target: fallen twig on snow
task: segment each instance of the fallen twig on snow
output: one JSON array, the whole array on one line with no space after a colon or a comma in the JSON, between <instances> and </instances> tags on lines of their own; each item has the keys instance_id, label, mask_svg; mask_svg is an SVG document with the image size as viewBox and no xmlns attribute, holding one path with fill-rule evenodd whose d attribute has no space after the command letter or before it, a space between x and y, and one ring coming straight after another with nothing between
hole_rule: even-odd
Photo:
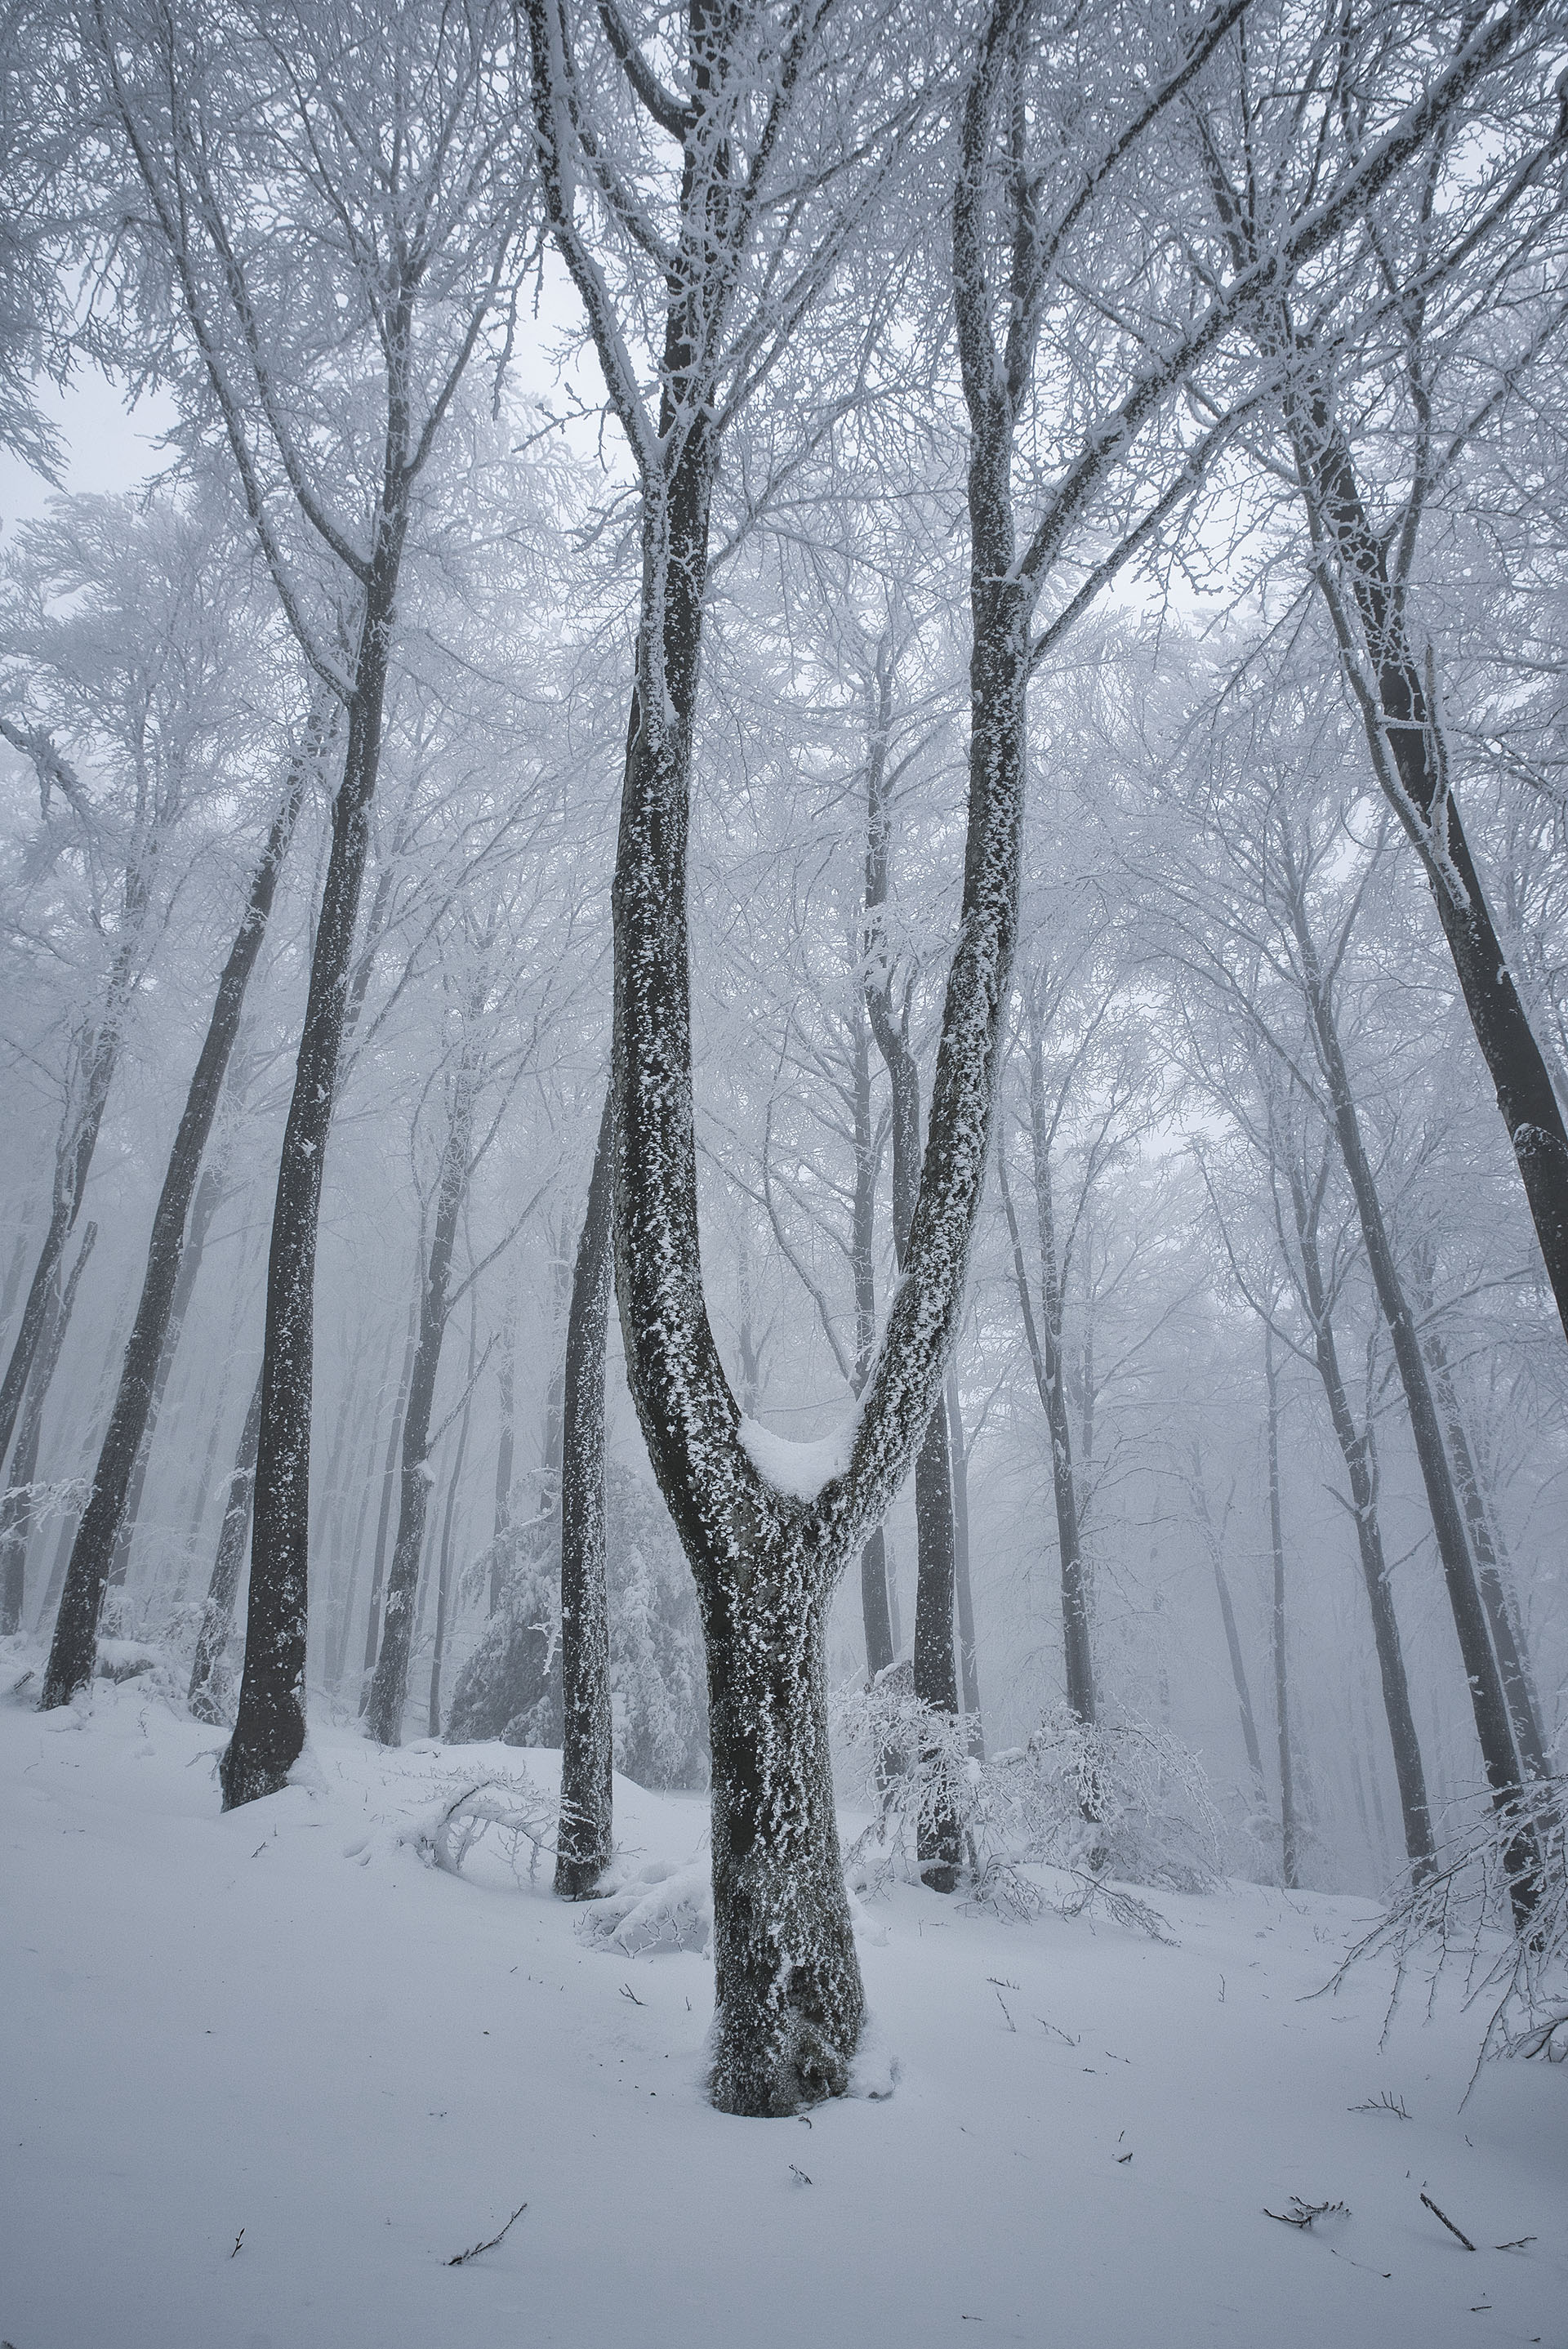
<instances>
[{"instance_id":1,"label":"fallen twig on snow","mask_svg":"<svg viewBox=\"0 0 1568 2349\"><path fill-rule=\"evenodd\" d=\"M1458 2240L1468 2251L1475 2251L1476 2246L1423 2189L1419 2197L1421 2201Z\"/></svg>"},{"instance_id":2,"label":"fallen twig on snow","mask_svg":"<svg viewBox=\"0 0 1568 2349\"><path fill-rule=\"evenodd\" d=\"M1347 2108L1350 2112L1387 2112L1402 2120L1408 2120L1412 2117L1404 2106L1401 2098L1391 2095L1388 2091L1383 2091L1376 2097Z\"/></svg>"},{"instance_id":3,"label":"fallen twig on snow","mask_svg":"<svg viewBox=\"0 0 1568 2349\"><path fill-rule=\"evenodd\" d=\"M465 2263L498 2245L528 2206L526 2201L513 2212L500 2230L492 2238L477 2243L444 2262L449 2266L455 2267Z\"/></svg>"},{"instance_id":4,"label":"fallen twig on snow","mask_svg":"<svg viewBox=\"0 0 1568 2349\"><path fill-rule=\"evenodd\" d=\"M1348 2206L1342 2201L1326 2201L1316 2204L1307 2204L1293 2194L1286 2212L1275 2212L1264 2206L1264 2214L1280 2222L1304 2230L1309 2230L1315 2220L1331 2215L1349 2217L1351 2213Z\"/></svg>"}]
</instances>

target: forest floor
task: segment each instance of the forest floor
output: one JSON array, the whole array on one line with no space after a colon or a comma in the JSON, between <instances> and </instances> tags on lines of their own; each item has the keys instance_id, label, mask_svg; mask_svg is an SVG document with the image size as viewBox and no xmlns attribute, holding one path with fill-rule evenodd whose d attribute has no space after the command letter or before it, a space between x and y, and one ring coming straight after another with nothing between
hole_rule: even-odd
<instances>
[{"instance_id":1,"label":"forest floor","mask_svg":"<svg viewBox=\"0 0 1568 2349\"><path fill-rule=\"evenodd\" d=\"M1429 2022L1418 1987L1384 2033L1390 1977L1377 1965L1315 1997L1373 1911L1366 1901L1240 1887L1209 1898L1158 1896L1173 1946L1087 1915L1011 1924L904 1884L865 1907L862 1961L875 2028L860 2095L799 2119L759 2124L717 2116L701 2095L711 1964L693 1951L634 1955L584 1942L582 1915L502 1863L492 1829L458 1877L427 1865L397 1834L451 1786L496 1766L549 1788L556 1757L495 1747L377 1751L341 1725L317 1731L311 1783L223 1817L211 1769L220 1741L142 1683L98 1684L90 1710L39 1717L22 1696L0 1699L0 2336L15 2349L932 2349L1016 2341L1082 2349L1438 2349L1474 2342L1568 2344L1568 2075L1533 2063L1491 2064L1464 2099L1483 2020L1445 1982ZM617 1830L629 1870L702 1860L707 1803L616 1783ZM1271 2219L1295 2198L1349 2208L1303 2230ZM1469 2253L1419 2200L1422 2189L1479 2247ZM497 2247L452 2264L527 2204ZM1409 2114L1355 2109L1387 2094Z\"/></svg>"}]
</instances>

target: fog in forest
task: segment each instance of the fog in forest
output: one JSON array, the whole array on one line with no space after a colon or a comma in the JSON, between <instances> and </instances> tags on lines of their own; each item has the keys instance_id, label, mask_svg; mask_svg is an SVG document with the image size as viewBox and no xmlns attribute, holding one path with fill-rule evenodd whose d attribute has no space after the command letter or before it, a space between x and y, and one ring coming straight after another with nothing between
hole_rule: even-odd
<instances>
[{"instance_id":1,"label":"fog in forest","mask_svg":"<svg viewBox=\"0 0 1568 2349\"><path fill-rule=\"evenodd\" d=\"M1568 769L1564 750L1568 51L1550 8L1415 5L734 4L10 1L0 11L0 1723L16 1910L5 1934L18 2256L0 2304L8 2344L455 2341L960 2340L1458 2342L1495 2304L1522 2340L1561 2334L1568 1935L1562 1777L1568 1709ZM150 2153L78 2261L72 2213L143 2137ZM1013 2161L1055 2163L1043 2243Z\"/></svg>"}]
</instances>

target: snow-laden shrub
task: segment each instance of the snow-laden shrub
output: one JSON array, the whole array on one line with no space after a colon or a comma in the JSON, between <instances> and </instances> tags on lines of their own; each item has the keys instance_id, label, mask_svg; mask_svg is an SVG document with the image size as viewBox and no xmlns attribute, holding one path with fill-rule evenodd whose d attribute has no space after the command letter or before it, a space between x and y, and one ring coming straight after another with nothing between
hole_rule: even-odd
<instances>
[{"instance_id":1,"label":"snow-laden shrub","mask_svg":"<svg viewBox=\"0 0 1568 2349\"><path fill-rule=\"evenodd\" d=\"M1222 1875L1223 1833L1201 1763L1174 1741L1131 1716L1089 1727L1064 1710L1047 1715L1026 1744L978 1763L969 1753L969 1723L923 1704L895 1674L886 1674L869 1690L842 1692L835 1703L834 1726L844 1768L844 1792L857 1789L879 1814L852 1855L851 1882L875 1890L879 1874L912 1870L922 1833L945 1813L957 1816L963 1833L971 1895L1000 1908L1033 1912L1044 1896L1017 1871L1040 1865L1068 1871L1077 1888L1065 1905L1079 1909L1091 1899L1128 1911L1125 1920L1151 1930L1160 1921L1137 1900L1109 1896L1117 1882L1187 1892L1212 1889Z\"/></svg>"},{"instance_id":2,"label":"snow-laden shrub","mask_svg":"<svg viewBox=\"0 0 1568 2349\"><path fill-rule=\"evenodd\" d=\"M578 1934L590 1944L632 1956L664 1951L707 1951L711 1944L714 1913L710 1867L706 1859L681 1868L654 1861L615 1889L584 1906L578 1920Z\"/></svg>"},{"instance_id":3,"label":"snow-laden shrub","mask_svg":"<svg viewBox=\"0 0 1568 2349\"><path fill-rule=\"evenodd\" d=\"M1549 2062L1568 2062L1568 1777L1560 1775L1528 1790L1501 1815L1488 1797L1476 1795L1430 1875L1402 1889L1377 1926L1351 1950L1334 1978L1336 1986L1352 1966L1368 1958L1393 1956L1395 1971L1390 2013L1412 1975L1426 1982L1429 1999L1445 1971L1462 1974L1466 2002L1486 2017L1476 2064L1503 2054L1540 2055ZM1527 1861L1522 1879L1532 1897L1524 1920L1515 1915L1512 1888L1521 1856Z\"/></svg>"},{"instance_id":4,"label":"snow-laden shrub","mask_svg":"<svg viewBox=\"0 0 1568 2349\"><path fill-rule=\"evenodd\" d=\"M498 1844L517 1880L534 1880L540 1859L552 1853L557 1806L525 1773L490 1773L483 1781L450 1780L438 1800L396 1831L395 1842L414 1847L426 1864L455 1875L481 1837Z\"/></svg>"},{"instance_id":5,"label":"snow-laden shrub","mask_svg":"<svg viewBox=\"0 0 1568 2349\"><path fill-rule=\"evenodd\" d=\"M649 1787L705 1787L708 1777L706 1676L691 1576L673 1527L658 1494L614 1463L609 1470L606 1538L614 1762L620 1773ZM500 1606L457 1679L443 1733L454 1744L496 1738L519 1746L559 1746L562 1723L559 1638L559 1530L547 1523L518 1529Z\"/></svg>"}]
</instances>

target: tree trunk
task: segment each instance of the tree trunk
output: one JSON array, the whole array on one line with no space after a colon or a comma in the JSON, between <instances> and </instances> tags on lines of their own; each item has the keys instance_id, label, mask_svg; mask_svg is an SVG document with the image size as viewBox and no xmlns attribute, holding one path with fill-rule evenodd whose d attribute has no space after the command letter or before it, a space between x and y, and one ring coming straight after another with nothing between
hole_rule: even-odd
<instances>
[{"instance_id":1,"label":"tree trunk","mask_svg":"<svg viewBox=\"0 0 1568 2349\"><path fill-rule=\"evenodd\" d=\"M92 1676L98 1615L132 1474L155 1407L154 1391L175 1308L187 1220L239 1026L248 983L262 946L282 864L324 734L325 713L307 725L304 743L294 761L266 845L250 884L243 915L220 980L213 1009L173 1144L155 1216L142 1290L126 1351L119 1385L68 1568L41 1700L43 1709L66 1703Z\"/></svg>"},{"instance_id":2,"label":"tree trunk","mask_svg":"<svg viewBox=\"0 0 1568 2349\"><path fill-rule=\"evenodd\" d=\"M379 1446L379 1411L387 1388L395 1339L395 1328L388 1330L381 1371L372 1395L369 1413L369 1439L349 1552L349 1569L340 1608L336 1612L330 1637L327 1673L328 1687L335 1692L340 1687L346 1667L353 1624L370 1498L376 1487L376 1463Z\"/></svg>"},{"instance_id":3,"label":"tree trunk","mask_svg":"<svg viewBox=\"0 0 1568 2349\"><path fill-rule=\"evenodd\" d=\"M227 1692L222 1675L222 1659L229 1641L251 1526L263 1400L262 1377L260 1371L242 1423L212 1570L199 1630L188 1694L188 1706L194 1718L215 1724L228 1722Z\"/></svg>"},{"instance_id":4,"label":"tree trunk","mask_svg":"<svg viewBox=\"0 0 1568 2349\"><path fill-rule=\"evenodd\" d=\"M950 1368L945 1388L953 1485L953 1516L954 1541L954 1575L963 1706L970 1724L969 1745L973 1757L985 1760L985 1741L982 1719L970 1570L967 1457L956 1371Z\"/></svg>"},{"instance_id":5,"label":"tree trunk","mask_svg":"<svg viewBox=\"0 0 1568 2349\"><path fill-rule=\"evenodd\" d=\"M144 1426L114 1542L107 1584L110 1589L123 1585L127 1579L134 1535L150 1464L154 1434L211 1223L222 1196L223 1178L217 1167L208 1165L196 1190L168 1326L162 1340Z\"/></svg>"},{"instance_id":6,"label":"tree trunk","mask_svg":"<svg viewBox=\"0 0 1568 2349\"><path fill-rule=\"evenodd\" d=\"M1044 1330L1036 1320L1017 1220L1011 1197L1004 1151L998 1150L997 1165L1013 1257L1015 1278L1028 1350L1051 1444L1052 1482L1057 1527L1067 1703L1069 1711L1087 1725L1094 1725L1097 1709L1088 1619L1087 1594L1080 1554L1077 1497L1064 1386L1059 1331L1053 1339L1048 1311L1055 1285L1050 1270L1044 1273ZM1043 1252L1050 1231L1049 1206L1042 1206L1040 1223Z\"/></svg>"},{"instance_id":7,"label":"tree trunk","mask_svg":"<svg viewBox=\"0 0 1568 2349\"><path fill-rule=\"evenodd\" d=\"M343 778L333 809L333 834L312 961L303 1031L280 1162L269 1265L245 1662L233 1733L219 1768L225 1809L280 1790L304 1744L308 1595L309 1473L315 1268L322 1181L346 1019L353 941L369 843L369 819L381 749L383 708L406 506L380 514L366 599Z\"/></svg>"},{"instance_id":8,"label":"tree trunk","mask_svg":"<svg viewBox=\"0 0 1568 2349\"><path fill-rule=\"evenodd\" d=\"M1551 1775L1524 1642L1502 1583L1496 1541L1443 1339L1434 1329L1425 1342L1478 1572L1479 1582L1520 1757L1528 1775L1539 1781Z\"/></svg>"},{"instance_id":9,"label":"tree trunk","mask_svg":"<svg viewBox=\"0 0 1568 2349\"><path fill-rule=\"evenodd\" d=\"M61 1298L53 1284L20 1421L8 1485L0 1510L0 1637L20 1630L24 1610L26 1558L36 1511L35 1489L44 1404L66 1340L77 1288L97 1238L98 1225L90 1221L84 1229L82 1243Z\"/></svg>"},{"instance_id":10,"label":"tree trunk","mask_svg":"<svg viewBox=\"0 0 1568 2349\"><path fill-rule=\"evenodd\" d=\"M854 1184L852 1207L851 1251L856 1315L855 1394L862 1392L876 1341L874 1257L874 1223L877 1158L872 1127L870 1053L866 1023L857 1004L853 1030ZM861 1556L861 1588L868 1683L892 1664L895 1652L888 1586L885 1535L880 1525L863 1545Z\"/></svg>"},{"instance_id":11,"label":"tree trunk","mask_svg":"<svg viewBox=\"0 0 1568 2349\"><path fill-rule=\"evenodd\" d=\"M1389 551L1367 513L1345 437L1334 421L1326 388L1316 384L1287 399L1286 410L1315 542L1348 583L1374 683L1364 684L1348 614L1326 567L1318 573L1336 627L1346 678L1360 706L1377 780L1418 851L1518 1164L1564 1331L1568 1335L1568 1132L1546 1064L1495 929L1460 821L1429 659L1425 677L1407 631L1404 581L1389 574Z\"/></svg>"},{"instance_id":12,"label":"tree trunk","mask_svg":"<svg viewBox=\"0 0 1568 2349\"><path fill-rule=\"evenodd\" d=\"M370 1682L378 1652L386 1554L393 1499L397 1489L397 1467L410 1388L417 1341L423 1264L418 1263L414 1295L411 1300L405 1351L390 1427L382 1480L371 1587L369 1595L363 1667L363 1681L358 1708L362 1717L369 1700Z\"/></svg>"},{"instance_id":13,"label":"tree trunk","mask_svg":"<svg viewBox=\"0 0 1568 2349\"><path fill-rule=\"evenodd\" d=\"M841 1868L833 1797L825 1695L823 1596L804 1559L779 1559L773 1543L727 1591L699 1586L707 1640L713 1777L712 1838L715 1913L716 2008L711 2094L719 2110L752 2116L783 2115L845 2089L863 2017L863 1996Z\"/></svg>"},{"instance_id":14,"label":"tree trunk","mask_svg":"<svg viewBox=\"0 0 1568 2349\"><path fill-rule=\"evenodd\" d=\"M515 1289L508 1307L499 1369L500 1422L496 1470L494 1517L489 1594L489 1614L493 1617L498 1610L504 1584L507 1541L511 1521L516 1422L515 1377L518 1302Z\"/></svg>"},{"instance_id":15,"label":"tree trunk","mask_svg":"<svg viewBox=\"0 0 1568 2349\"><path fill-rule=\"evenodd\" d=\"M1532 1841L1517 1825L1520 1772L1507 1705L1490 1639L1426 1367L1397 1268L1365 1147L1330 999L1307 923L1304 896L1287 853L1286 877L1292 891L1291 914L1301 957L1308 1011L1329 1096L1336 1135L1356 1200L1373 1281L1395 1352L1469 1687L1484 1768L1495 1807L1509 1831L1507 1863L1515 1917L1523 1925L1533 1909L1538 1863Z\"/></svg>"},{"instance_id":16,"label":"tree trunk","mask_svg":"<svg viewBox=\"0 0 1568 2349\"><path fill-rule=\"evenodd\" d=\"M889 894L892 815L887 764L892 713L895 657L890 637L884 636L876 654L868 761L868 838L864 897L867 937L865 1000L872 1030L887 1070L892 1095L892 1217L895 1258L903 1271L920 1184L921 1120L919 1069L908 1040L908 1007L893 1011L892 962L881 933ZM913 1666L914 1697L934 1710L955 1716L959 1708L954 1651L954 1534L952 1482L945 1407L939 1402L933 1410L915 1460L915 1499L917 1546L916 1599ZM933 1815L922 1805L918 1853L923 1878L934 1891L951 1892L956 1885L962 1845L959 1820L945 1807Z\"/></svg>"},{"instance_id":17,"label":"tree trunk","mask_svg":"<svg viewBox=\"0 0 1568 2349\"><path fill-rule=\"evenodd\" d=\"M467 1185L474 1083L471 1028L455 1076L450 1118L438 1177L434 1225L421 1301L419 1329L403 1425L399 1516L387 1591L381 1638L366 1712L368 1733L385 1745L400 1744L420 1563L432 1477L428 1460L430 1416L449 1312L448 1299L458 1220Z\"/></svg>"},{"instance_id":18,"label":"tree trunk","mask_svg":"<svg viewBox=\"0 0 1568 2349\"><path fill-rule=\"evenodd\" d=\"M1308 1311L1313 1324L1315 1361L1348 1479L1363 1577L1372 1618L1375 1646L1399 1795L1406 1852L1416 1882L1431 1874L1435 1864L1435 1847L1423 1764L1380 1534L1368 1432L1357 1431L1340 1368L1318 1246L1315 1216L1298 1169L1291 1167L1289 1179L1301 1252Z\"/></svg>"},{"instance_id":19,"label":"tree trunk","mask_svg":"<svg viewBox=\"0 0 1568 2349\"><path fill-rule=\"evenodd\" d=\"M614 1086L606 1092L574 1269L565 1341L561 1483L561 1645L563 1711L561 1806L554 1884L557 1895L575 1899L591 1897L611 1857L613 1836L613 1735L605 1537L605 1352L613 1259L611 1224L614 1147Z\"/></svg>"},{"instance_id":20,"label":"tree trunk","mask_svg":"<svg viewBox=\"0 0 1568 2349\"><path fill-rule=\"evenodd\" d=\"M1282 1873L1284 1889L1294 1890L1299 1887L1299 1841L1289 1720L1286 1657L1286 1599L1279 1449L1279 1392L1271 1328L1264 1322L1264 1353L1267 1434L1268 1492L1273 1575L1272 1630L1281 1800Z\"/></svg>"},{"instance_id":21,"label":"tree trunk","mask_svg":"<svg viewBox=\"0 0 1568 2349\"><path fill-rule=\"evenodd\" d=\"M442 1525L437 1583L437 1601L428 1714L428 1733L432 1740L440 1736L440 1684L448 1621L454 1520L470 1425L477 1351L477 1291L470 1294L470 1326L464 1399Z\"/></svg>"}]
</instances>

